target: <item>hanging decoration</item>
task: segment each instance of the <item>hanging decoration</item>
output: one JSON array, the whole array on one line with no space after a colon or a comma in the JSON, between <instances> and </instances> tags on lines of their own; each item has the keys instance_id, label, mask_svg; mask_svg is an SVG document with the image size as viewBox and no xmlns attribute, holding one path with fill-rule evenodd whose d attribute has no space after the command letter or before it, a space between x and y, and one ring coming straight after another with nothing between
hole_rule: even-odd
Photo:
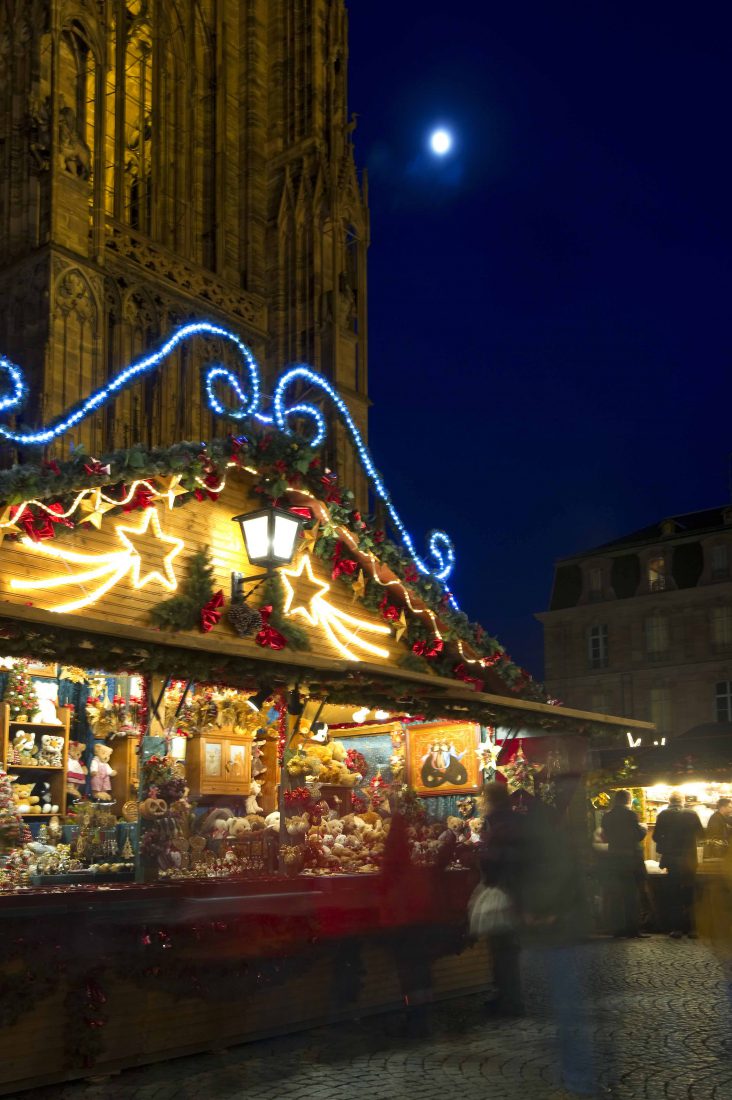
<instances>
[{"instance_id":1,"label":"hanging decoration","mask_svg":"<svg viewBox=\"0 0 732 1100\"><path fill-rule=\"evenodd\" d=\"M203 614L214 599L214 575L209 552L207 548L194 553L189 560L187 574L176 595L160 602L150 612L151 620L161 628L175 631L195 629L199 625L204 629ZM210 630L220 617L220 612L214 622L209 615ZM210 611L217 611L219 606L223 605L223 594L221 594L221 604Z\"/></svg>"},{"instance_id":2,"label":"hanging decoration","mask_svg":"<svg viewBox=\"0 0 732 1100\"><path fill-rule=\"evenodd\" d=\"M543 770L543 764L531 764L524 755L523 749L520 744L514 756L509 763L497 766L496 770L502 774L506 779L508 790L510 794L521 791L534 795L535 791L535 779L537 774Z\"/></svg>"}]
</instances>

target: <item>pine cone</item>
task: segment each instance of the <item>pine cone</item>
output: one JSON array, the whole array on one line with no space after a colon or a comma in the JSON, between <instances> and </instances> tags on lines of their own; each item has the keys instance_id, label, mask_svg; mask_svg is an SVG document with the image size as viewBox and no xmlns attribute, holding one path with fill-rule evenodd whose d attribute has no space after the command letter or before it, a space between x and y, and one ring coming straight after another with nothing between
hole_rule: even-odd
<instances>
[{"instance_id":1,"label":"pine cone","mask_svg":"<svg viewBox=\"0 0 732 1100\"><path fill-rule=\"evenodd\" d=\"M238 635L244 637L252 634L260 630L262 626L262 618L258 610L252 608L244 602L234 604L229 608L228 615L228 620Z\"/></svg>"}]
</instances>

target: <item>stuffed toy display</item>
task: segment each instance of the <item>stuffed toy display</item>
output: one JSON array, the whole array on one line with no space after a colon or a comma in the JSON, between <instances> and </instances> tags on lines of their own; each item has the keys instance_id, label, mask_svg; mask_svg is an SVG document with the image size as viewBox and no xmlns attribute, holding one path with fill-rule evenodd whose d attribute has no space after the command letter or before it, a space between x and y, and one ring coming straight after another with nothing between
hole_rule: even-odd
<instances>
[{"instance_id":1,"label":"stuffed toy display","mask_svg":"<svg viewBox=\"0 0 732 1100\"><path fill-rule=\"evenodd\" d=\"M64 742L63 736L46 734L41 735L41 750L39 756L39 762L44 762L47 766L54 767L61 767L62 763Z\"/></svg>"},{"instance_id":2,"label":"stuffed toy display","mask_svg":"<svg viewBox=\"0 0 732 1100\"><path fill-rule=\"evenodd\" d=\"M112 801L111 794L111 777L115 776L116 772L109 763L113 751L112 747L102 742L97 742L94 747L94 757L91 762L90 769L92 797L96 800L107 802Z\"/></svg>"},{"instance_id":3,"label":"stuffed toy display","mask_svg":"<svg viewBox=\"0 0 732 1100\"><path fill-rule=\"evenodd\" d=\"M256 779L252 779L250 785L250 793L247 797L245 810L246 814L252 814L256 815L262 813L262 808L258 801L258 797L262 789L261 784Z\"/></svg>"}]
</instances>

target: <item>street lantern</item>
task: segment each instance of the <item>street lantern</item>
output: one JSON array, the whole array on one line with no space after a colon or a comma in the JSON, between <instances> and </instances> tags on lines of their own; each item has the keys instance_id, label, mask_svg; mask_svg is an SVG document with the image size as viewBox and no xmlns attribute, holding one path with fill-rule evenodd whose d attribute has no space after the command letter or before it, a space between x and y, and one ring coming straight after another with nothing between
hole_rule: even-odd
<instances>
[{"instance_id":1,"label":"street lantern","mask_svg":"<svg viewBox=\"0 0 732 1100\"><path fill-rule=\"evenodd\" d=\"M298 534L303 522L303 518L281 508L272 507L232 517L239 524L247 556L251 565L264 567L265 572L262 576L266 576L279 567L290 564L294 556ZM240 595L245 580L241 574L235 573L232 577L234 595ZM247 577L246 582L260 578Z\"/></svg>"}]
</instances>

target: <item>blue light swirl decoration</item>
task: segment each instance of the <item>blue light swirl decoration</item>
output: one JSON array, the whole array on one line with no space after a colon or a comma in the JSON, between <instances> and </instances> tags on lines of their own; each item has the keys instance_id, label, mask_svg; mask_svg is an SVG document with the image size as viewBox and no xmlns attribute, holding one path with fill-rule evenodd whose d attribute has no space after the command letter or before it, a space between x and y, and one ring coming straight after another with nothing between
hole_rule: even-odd
<instances>
[{"instance_id":1,"label":"blue light swirl decoration","mask_svg":"<svg viewBox=\"0 0 732 1100\"><path fill-rule=\"evenodd\" d=\"M10 442L23 446L45 446L68 431L142 377L156 369L181 343L192 337L215 337L231 342L239 352L246 370L249 394L234 372L218 364L207 367L203 374L203 382L209 406L214 413L237 420L254 418L263 423L272 424L283 433L292 434L290 420L295 417L310 421L315 432L308 442L311 447L319 447L327 435L327 422L323 411L313 404L299 403L286 407L285 394L291 385L304 382L323 391L333 403L355 447L364 470L376 494L384 504L389 516L420 573L445 582L455 567L455 553L452 541L444 531L431 531L428 543L429 563L421 558L394 505L345 402L326 379L305 365L297 365L285 372L278 380L273 397L271 418L261 411L261 388L259 367L249 348L234 334L222 327L208 322L196 322L182 326L156 351L133 362L102 387L39 430L13 430L0 423L0 435ZM0 396L0 414L20 411L27 399L28 389L22 369L4 357L0 357L0 381L4 378L10 382L9 392ZM218 381L231 387L239 403L235 408L223 405L213 388ZM447 593L450 605L458 611L458 606L452 595Z\"/></svg>"}]
</instances>

